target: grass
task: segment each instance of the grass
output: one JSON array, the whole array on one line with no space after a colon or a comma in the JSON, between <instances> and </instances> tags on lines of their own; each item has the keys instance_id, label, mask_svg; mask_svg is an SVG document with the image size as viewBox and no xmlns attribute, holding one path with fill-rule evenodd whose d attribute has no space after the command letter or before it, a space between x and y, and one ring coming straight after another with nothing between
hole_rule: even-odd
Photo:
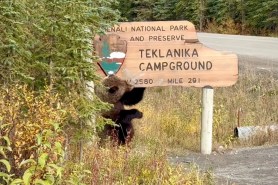
<instances>
[{"instance_id":1,"label":"grass","mask_svg":"<svg viewBox=\"0 0 278 185\"><path fill-rule=\"evenodd\" d=\"M173 165L168 159L169 153L174 154L179 153L186 154L187 151L194 151L199 152L200 144L201 97L201 88L171 87L157 87L147 89L144 100L135 107L144 112L144 118L134 121L135 131L135 138L129 147L114 147L108 143L106 147L101 147L92 144L82 145L82 156L79 149L81 146L69 148L71 150L67 156L73 160L69 160L63 164L63 178L60 184L101 184L137 184L182 185L186 184L191 185L207 185L214 184L213 172L204 172L199 170L197 166L177 165ZM263 145L277 143L278 139L278 132L264 133L259 133L246 140L239 140L233 137L233 129L238 126L263 125L273 124L278 122L278 85L277 74L272 73L265 71L255 71L249 66L241 66L240 71L239 80L233 87L215 88L214 107L213 138L213 146L215 147L220 145L226 148ZM74 160L78 160L81 155L83 163L75 163Z\"/></svg>"},{"instance_id":2,"label":"grass","mask_svg":"<svg viewBox=\"0 0 278 185\"><path fill-rule=\"evenodd\" d=\"M194 151L199 152L200 144L201 98L201 88L169 87L157 87L153 88L148 88L143 101L135 107L144 113L143 119L134 120L135 132L135 138L129 147L114 147L108 143L106 147L102 147L91 145L83 146L83 166L76 166L69 163L65 172L65 177L69 176L72 180L73 184L81 184L81 183L94 185L119 184L127 185L131 184L170 185L206 185L215 184L213 171L202 171L195 166L181 165L174 165L168 161L169 154L185 154L189 151ZM278 143L278 132L268 133L260 133L245 140L239 140L233 137L234 127L241 126L260 125L262 126L278 122L278 80L276 74L263 71L255 71L249 66L240 66L239 80L234 86L222 88L215 88L214 105L213 136L213 145L215 149L220 145L226 148L253 146Z\"/></svg>"},{"instance_id":3,"label":"grass","mask_svg":"<svg viewBox=\"0 0 278 185\"><path fill-rule=\"evenodd\" d=\"M85 164L81 170L79 165L77 170L75 165L68 164L66 175L73 177L73 173L75 176L73 182L77 183L82 182L86 184L97 185L121 184L126 185L142 184L159 185L209 185L214 183L212 173L208 172L202 173L194 166L186 167L181 165L175 166L171 165L167 159L167 155L163 147L161 146L151 144L144 147L144 149L124 147L108 147L102 148L89 146L85 146L84 151L84 158Z\"/></svg>"},{"instance_id":4,"label":"grass","mask_svg":"<svg viewBox=\"0 0 278 185\"><path fill-rule=\"evenodd\" d=\"M156 87L154 88L148 88L143 101L135 107L144 113L143 119L134 120L135 132L135 137L130 147L113 147L108 144L107 147L100 148L97 146L84 146L83 155L84 166L83 173L75 174L75 179L79 179L86 184L160 184L164 185L175 184L181 184L204 185L214 184L213 172L202 172L195 166L172 165L168 160L169 153L174 154L181 153L184 155L188 151L194 151L199 152L200 144L201 98L201 88L169 87ZM222 88L215 88L214 105L213 138L213 144L214 148L220 145L226 148L261 145L277 143L278 139L278 133L260 133L246 140L239 140L233 137L234 128L238 126L261 125L261 126L276 123L278 122L278 84L277 76L272 73L252 70L249 66L241 66L240 71L239 80L234 86ZM69 167L67 173L72 175L73 171L69 171L74 167ZM80 169L75 171L83 172ZM84 175L87 171L89 175Z\"/></svg>"},{"instance_id":5,"label":"grass","mask_svg":"<svg viewBox=\"0 0 278 185\"><path fill-rule=\"evenodd\" d=\"M201 171L197 166L177 165L170 162L169 155L174 156L178 154L184 155L190 151L200 152L200 140L201 102L201 88L169 87L157 87L153 88L148 88L143 101L135 107L144 113L143 119L134 120L135 132L135 136L130 146L126 147L116 147L109 143L103 147L92 144L81 144L70 140L69 149L66 151L68 160L62 164L62 168L56 173L60 176L63 170L63 178L61 178L60 184L89 184L93 185L120 184L125 185L133 184L137 185L141 184L160 185L206 185L215 184L213 175L213 171ZM233 137L234 128L238 126L263 125L274 124L278 122L278 85L277 74L266 71L253 71L251 66L240 66L240 73L238 82L234 86L222 88L215 88L214 105L213 136L213 145L216 151L219 144L225 148L253 146L278 143L278 132L259 133L246 140L239 140ZM48 111L42 111L40 114L48 116ZM43 171L40 171L41 178L44 178ZM55 171L50 170L50 173L55 175ZM46 146L52 147L47 142ZM53 110L53 115L57 115ZM42 117L38 116L39 121ZM2 164L1 169L5 168Z\"/></svg>"},{"instance_id":6,"label":"grass","mask_svg":"<svg viewBox=\"0 0 278 185\"><path fill-rule=\"evenodd\" d=\"M134 121L135 131L135 137L130 147L108 147L104 148L92 147L86 148L84 158L88 167L92 174L86 181L90 184L193 184L214 184L213 172L201 172L197 167L173 166L167 159L169 153L173 153L182 152L184 155L188 150L199 152L200 144L201 97L201 88L171 87L156 87L147 89L144 100L135 107L139 109L145 114L142 119ZM277 143L278 133L270 133L266 134L260 133L246 140L239 140L233 137L233 131L236 126L263 125L273 124L278 122L278 84L277 76L272 73L252 70L249 66L241 66L240 71L239 80L234 86L222 88L215 88L214 107L213 136L213 147L221 145L227 148L260 145L272 143Z\"/></svg>"},{"instance_id":7,"label":"grass","mask_svg":"<svg viewBox=\"0 0 278 185\"><path fill-rule=\"evenodd\" d=\"M258 137L265 141L259 142L252 142L253 139L243 142L233 138L233 129L238 126L265 125L278 123L278 80L275 74L268 72L251 70L253 69L245 65L240 67L239 81L233 86L229 87L215 88L214 99L213 138L214 146L222 145L226 147L234 147L244 145L260 145L264 143L269 139L270 142L275 142L275 140L267 136L262 137ZM136 145L142 145L145 143L159 143L170 151L177 148L195 151L199 151L200 145L200 131L201 109L201 88L169 87L157 87L153 88L148 88L143 101L138 107L144 114L144 118L135 122L136 132ZM253 140L259 140L255 136Z\"/></svg>"}]
</instances>

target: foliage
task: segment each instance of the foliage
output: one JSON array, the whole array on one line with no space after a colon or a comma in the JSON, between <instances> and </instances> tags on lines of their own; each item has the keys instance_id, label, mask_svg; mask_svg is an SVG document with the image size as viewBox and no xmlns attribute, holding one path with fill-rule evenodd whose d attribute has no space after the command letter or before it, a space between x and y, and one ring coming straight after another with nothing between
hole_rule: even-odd
<instances>
[{"instance_id":1,"label":"foliage","mask_svg":"<svg viewBox=\"0 0 278 185\"><path fill-rule=\"evenodd\" d=\"M191 1L187 0L179 0L176 6L177 15L179 15L179 18L182 19L188 20L192 22L193 24L198 25L199 25L200 13L200 1L198 0Z\"/></svg>"},{"instance_id":2,"label":"foliage","mask_svg":"<svg viewBox=\"0 0 278 185\"><path fill-rule=\"evenodd\" d=\"M93 127L102 125L105 120L95 121L95 114L108 107L96 97L91 90L94 83L99 83L99 78L95 72L94 57L92 53L92 39L96 33L104 32L106 28L116 23L119 18L119 11L111 9L116 4L116 0L95 0L91 1L75 0L71 1L59 0L54 1L16 0L5 0L0 2L0 59L1 111L1 159L1 175L10 184L14 178L18 184L22 180L28 182L41 184L50 179L49 184L54 184L52 176L57 184L60 178L62 151L54 148L64 144L62 139L66 137L70 145L91 139L95 133ZM43 139L36 139L40 134ZM21 163L25 158L26 162Z\"/></svg>"},{"instance_id":3,"label":"foliage","mask_svg":"<svg viewBox=\"0 0 278 185\"><path fill-rule=\"evenodd\" d=\"M133 11L134 1L132 0L118 0L118 2L119 3L115 4L115 9L118 9L120 11L121 15L121 19L124 19L121 21L127 21L126 18L129 18L129 20L133 20L134 17L136 17L135 13Z\"/></svg>"},{"instance_id":4,"label":"foliage","mask_svg":"<svg viewBox=\"0 0 278 185\"><path fill-rule=\"evenodd\" d=\"M61 108L53 105L57 104L58 96L51 96L48 90L40 95L36 95L25 86L19 86L0 88L1 95L0 102L1 109L0 112L1 121L0 150L0 157L6 167L0 164L1 172L0 177L8 184L22 181L25 184L40 182L46 184L54 184L57 180L61 179L62 165L64 154L63 144L65 140L65 137L61 129L61 125L66 118L66 112L74 113L72 107Z\"/></svg>"},{"instance_id":5,"label":"foliage","mask_svg":"<svg viewBox=\"0 0 278 185\"><path fill-rule=\"evenodd\" d=\"M155 1L155 5L153 11L153 13L155 20L175 20L177 15L175 12L176 12L176 6L177 0L163 0L159 1Z\"/></svg>"},{"instance_id":6,"label":"foliage","mask_svg":"<svg viewBox=\"0 0 278 185\"><path fill-rule=\"evenodd\" d=\"M115 1L80 1L82 0L68 1L61 0L55 1L41 1L27 0L25 1L1 1L0 8L1 19L0 24L0 29L3 30L0 34L0 43L1 47L0 54L0 66L1 84L5 84L24 83L36 91L44 89L46 85L50 86L51 92L58 92L62 95L61 104L73 104L77 107L78 113L81 119L78 120L79 123L91 117L96 112L103 108L95 105L101 105L97 98L92 99L88 98L88 89L86 86L88 81L93 81L97 83L99 79L96 74L92 61L93 57L91 52L92 48L91 40L96 33L103 31L110 25L114 23L118 18L117 12L112 11L110 8Z\"/></svg>"},{"instance_id":7,"label":"foliage","mask_svg":"<svg viewBox=\"0 0 278 185\"><path fill-rule=\"evenodd\" d=\"M136 21L149 21L153 20L153 16L154 0L135 0L133 3L133 8L134 6L132 13L133 11L134 16L133 20Z\"/></svg>"},{"instance_id":8,"label":"foliage","mask_svg":"<svg viewBox=\"0 0 278 185\"><path fill-rule=\"evenodd\" d=\"M102 32L109 26L117 21L119 17L117 11L114 11L110 8L115 5L115 0L101 1L103 0L85 1L80 0L68 1L62 0L52 1L18 0L12 1L10 0L0 1L0 43L0 85L27 84L32 89L38 92L45 91L45 87L48 86L50 91L49 93L54 95L58 92L60 105L65 106L74 107L78 116L74 115L68 114L65 122L70 123L65 126L75 127L78 131L79 136L90 138L93 134L92 123L89 129L87 125L88 121L94 119L93 115L108 107L92 94L92 87L88 87L91 81L97 84L100 79L95 72L94 57L92 54L92 39L96 33Z\"/></svg>"},{"instance_id":9,"label":"foliage","mask_svg":"<svg viewBox=\"0 0 278 185\"><path fill-rule=\"evenodd\" d=\"M1 1L1 22L0 27L3 32L1 32L1 68L7 70L1 70L2 74L1 79L3 83L18 81L23 81L31 83L35 89L41 89L47 84L54 84L54 88L60 90L67 90L72 84L76 87L80 86L79 81L89 80L90 81L96 79L96 75L93 72L93 66L87 60L92 58L90 52L91 50L91 39L94 34L104 29L116 19L115 14L109 9L104 6L112 1L94 1L90 2L74 1L36 1L28 0L26 1Z\"/></svg>"},{"instance_id":10,"label":"foliage","mask_svg":"<svg viewBox=\"0 0 278 185\"><path fill-rule=\"evenodd\" d=\"M117 7L125 18L130 21L139 20L143 21L150 20L188 20L194 23L198 29L201 22L204 24L205 28L209 27L209 31L214 31L220 33L228 33L235 34L239 33L252 34L277 34L278 28L277 24L278 18L278 2L275 0L267 0L265 1L261 0L257 1L251 0L228 0L230 1L222 0L196 0L192 1L188 0L160 0L156 1L150 0L138 1L120 0ZM232 23L236 26L234 27L226 27ZM212 28L216 26L216 29Z\"/></svg>"},{"instance_id":11,"label":"foliage","mask_svg":"<svg viewBox=\"0 0 278 185\"><path fill-rule=\"evenodd\" d=\"M206 27L206 31L211 33L215 33L232 34L239 34L241 33L241 29L239 24L235 23L231 18L228 18L223 24L219 24L215 21L214 20L209 23L207 23Z\"/></svg>"},{"instance_id":12,"label":"foliage","mask_svg":"<svg viewBox=\"0 0 278 185\"><path fill-rule=\"evenodd\" d=\"M206 11L208 22L210 22L214 20L218 24L224 24L226 20L230 18L233 20L237 19L236 18L236 13L237 15L240 13L236 12L240 10L238 6L237 8L238 1L232 0L228 1L222 0L212 1L214 0L208 0L207 3L207 7Z\"/></svg>"},{"instance_id":13,"label":"foliage","mask_svg":"<svg viewBox=\"0 0 278 185\"><path fill-rule=\"evenodd\" d=\"M140 129L136 129L137 139L135 144L141 145L144 143L155 143L164 146L170 150L174 148L187 148L194 151L199 151L199 146L200 131L199 122L201 113L199 104L201 97L200 91L194 88L174 87L170 87L164 88L160 87L158 88L153 88L147 89L143 102L139 105L139 109L144 110L144 117L135 124L135 128L140 125ZM168 97L161 99L156 97ZM152 104L148 104L147 102L153 102ZM164 115L162 116L152 116L154 115Z\"/></svg>"},{"instance_id":14,"label":"foliage","mask_svg":"<svg viewBox=\"0 0 278 185\"><path fill-rule=\"evenodd\" d=\"M254 33L258 33L258 30L262 30L275 31L277 32L278 22L278 2L274 0L263 1L261 0L255 1L247 0L245 6L245 7L249 7L246 10L246 24L252 28Z\"/></svg>"},{"instance_id":15,"label":"foliage","mask_svg":"<svg viewBox=\"0 0 278 185\"><path fill-rule=\"evenodd\" d=\"M204 184L204 182L213 182L213 180L208 178L205 174L201 174L200 171L190 167L176 166L172 166L167 159L167 155L163 150L163 146L155 145L151 145L148 147L140 150L127 148L128 147L112 148L104 148L100 149L92 148L88 148L87 153L88 160L89 158L92 175L87 184L97 185L106 184L166 184ZM191 171L186 173L185 169Z\"/></svg>"},{"instance_id":16,"label":"foliage","mask_svg":"<svg viewBox=\"0 0 278 185\"><path fill-rule=\"evenodd\" d=\"M69 139L68 135L62 131L64 120L67 119L67 114L77 115L73 107L59 105L59 96L49 93L49 89L41 94L30 90L25 86L12 86L10 87L1 88L0 109L1 130L0 145L0 182L8 184L108 184L106 183L132 184L211 184L212 180L211 177L201 173L195 168L186 167L189 172L185 172L183 166L171 166L167 160L167 156L164 150L164 146L157 143L149 143L146 150L140 150L123 147L100 148L96 146L88 145L84 146L84 153L82 161L87 163L75 163L72 161L66 161L64 156L69 154L65 148ZM169 132L169 135L174 135L174 132Z\"/></svg>"}]
</instances>

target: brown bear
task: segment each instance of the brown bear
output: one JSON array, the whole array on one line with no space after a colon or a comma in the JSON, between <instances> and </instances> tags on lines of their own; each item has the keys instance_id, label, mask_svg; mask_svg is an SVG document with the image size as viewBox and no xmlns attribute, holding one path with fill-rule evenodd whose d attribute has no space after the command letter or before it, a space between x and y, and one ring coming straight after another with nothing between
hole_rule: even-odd
<instances>
[{"instance_id":1,"label":"brown bear","mask_svg":"<svg viewBox=\"0 0 278 185\"><path fill-rule=\"evenodd\" d=\"M106 126L104 132L109 136L117 140L117 144L125 144L131 140L134 134L134 129L132 123L132 119L137 118L142 118L142 112L136 109L126 110L124 108L125 105L130 106L134 105L138 103L143 99L145 88L135 88L126 81L121 79L115 75L111 75L106 77L103 81L103 88L96 88L96 93L102 101L113 104L113 107L108 111L102 113L102 116L108 119L111 119L115 124L115 126L109 125Z\"/></svg>"}]
</instances>

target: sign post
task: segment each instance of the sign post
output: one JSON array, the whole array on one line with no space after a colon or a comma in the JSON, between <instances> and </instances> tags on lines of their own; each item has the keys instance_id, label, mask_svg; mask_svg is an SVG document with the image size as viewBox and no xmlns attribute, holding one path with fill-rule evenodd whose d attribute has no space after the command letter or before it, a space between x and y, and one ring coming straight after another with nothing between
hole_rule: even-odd
<instances>
[{"instance_id":1,"label":"sign post","mask_svg":"<svg viewBox=\"0 0 278 185\"><path fill-rule=\"evenodd\" d=\"M212 150L212 134L213 114L213 97L214 91L212 87L203 87L202 92L202 111L201 130L201 153L204 154L211 154Z\"/></svg>"},{"instance_id":2,"label":"sign post","mask_svg":"<svg viewBox=\"0 0 278 185\"><path fill-rule=\"evenodd\" d=\"M158 21L156 22L127 22L121 23L107 30L106 35L95 37L94 42L95 52L100 58L98 63L100 74L106 76L110 74L114 74L121 78L126 80L135 87L173 86L198 87L203 88L202 136L201 143L201 150L203 154L211 154L212 132L212 119L213 89L208 87L224 87L234 85L238 78L238 60L237 55L230 53L218 51L208 48L198 41L197 34L194 25L187 21Z\"/></svg>"}]
</instances>

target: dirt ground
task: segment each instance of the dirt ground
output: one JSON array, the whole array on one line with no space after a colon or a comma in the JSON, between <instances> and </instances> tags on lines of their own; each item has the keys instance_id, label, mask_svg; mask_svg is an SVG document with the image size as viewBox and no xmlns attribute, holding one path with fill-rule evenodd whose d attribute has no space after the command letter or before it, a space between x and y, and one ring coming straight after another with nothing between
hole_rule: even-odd
<instances>
[{"instance_id":1,"label":"dirt ground","mask_svg":"<svg viewBox=\"0 0 278 185\"><path fill-rule=\"evenodd\" d=\"M204 155L197 153L190 152L184 156L180 156L170 157L170 161L176 164L183 164L188 165L195 164L203 171L210 170L214 174L216 183L218 185L274 185L278 184L278 145L273 146L268 146L249 148L235 149L227 151L215 152L210 155Z\"/></svg>"}]
</instances>

